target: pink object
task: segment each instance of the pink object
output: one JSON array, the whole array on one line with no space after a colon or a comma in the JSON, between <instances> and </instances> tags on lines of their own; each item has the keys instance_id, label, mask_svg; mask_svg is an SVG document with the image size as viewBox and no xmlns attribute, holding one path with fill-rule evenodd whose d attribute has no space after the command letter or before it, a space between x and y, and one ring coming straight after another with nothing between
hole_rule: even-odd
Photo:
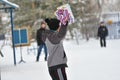
<instances>
[{"instance_id":1,"label":"pink object","mask_svg":"<svg viewBox=\"0 0 120 80\"><path fill-rule=\"evenodd\" d=\"M70 18L70 16L67 9L63 10L65 9L58 9L56 12L57 19L60 20L61 23L65 25L66 24L66 20L69 20Z\"/></svg>"}]
</instances>

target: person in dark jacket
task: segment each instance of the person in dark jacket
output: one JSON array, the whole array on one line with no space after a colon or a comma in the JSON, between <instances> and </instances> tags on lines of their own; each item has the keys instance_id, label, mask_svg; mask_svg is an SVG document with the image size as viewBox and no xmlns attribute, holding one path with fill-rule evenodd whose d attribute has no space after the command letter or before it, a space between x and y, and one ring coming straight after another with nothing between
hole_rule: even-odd
<instances>
[{"instance_id":1,"label":"person in dark jacket","mask_svg":"<svg viewBox=\"0 0 120 80\"><path fill-rule=\"evenodd\" d=\"M39 30L37 30L37 34L36 35L38 36L36 36L38 47L38 52L36 60L37 63L39 61L39 57L41 53L42 49L43 48L44 48L45 58L45 62L47 59L47 49L46 45L42 39L42 34L45 30L46 26L45 22L41 22L41 26Z\"/></svg>"},{"instance_id":2,"label":"person in dark jacket","mask_svg":"<svg viewBox=\"0 0 120 80\"><path fill-rule=\"evenodd\" d=\"M67 67L67 57L64 50L63 44L63 40L66 34L67 30L67 24L65 25L61 24L60 26L59 23L60 25L60 21L55 18L51 18L53 19L45 19L45 21L50 29L51 30L45 30L44 34L43 35L43 40L45 41L49 55L48 58L48 63L47 61L49 73L52 79L53 80L67 80L66 72L65 68Z\"/></svg>"},{"instance_id":3,"label":"person in dark jacket","mask_svg":"<svg viewBox=\"0 0 120 80\"><path fill-rule=\"evenodd\" d=\"M105 26L103 21L102 23L101 21L100 26L98 29L98 37L100 37L100 43L101 47L106 47L106 38L108 35L108 30L106 26Z\"/></svg>"}]
</instances>

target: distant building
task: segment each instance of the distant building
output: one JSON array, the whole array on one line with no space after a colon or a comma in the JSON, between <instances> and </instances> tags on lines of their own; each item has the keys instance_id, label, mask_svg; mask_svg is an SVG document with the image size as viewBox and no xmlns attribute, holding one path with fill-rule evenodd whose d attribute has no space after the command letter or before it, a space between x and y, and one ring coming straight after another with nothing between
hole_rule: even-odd
<instances>
[{"instance_id":1,"label":"distant building","mask_svg":"<svg viewBox=\"0 0 120 80\"><path fill-rule=\"evenodd\" d=\"M108 38L113 39L115 39L120 38L120 12L116 12L116 6L115 8L117 0L100 0L102 8L101 6L101 10L102 9L101 13L101 17L100 21L104 21L105 22L107 27L108 27L109 33L109 34Z\"/></svg>"},{"instance_id":2,"label":"distant building","mask_svg":"<svg viewBox=\"0 0 120 80\"><path fill-rule=\"evenodd\" d=\"M113 12L109 13L103 13L102 15L103 21L105 21L109 31L109 35L108 38L113 39L115 39L120 38L120 12Z\"/></svg>"}]
</instances>

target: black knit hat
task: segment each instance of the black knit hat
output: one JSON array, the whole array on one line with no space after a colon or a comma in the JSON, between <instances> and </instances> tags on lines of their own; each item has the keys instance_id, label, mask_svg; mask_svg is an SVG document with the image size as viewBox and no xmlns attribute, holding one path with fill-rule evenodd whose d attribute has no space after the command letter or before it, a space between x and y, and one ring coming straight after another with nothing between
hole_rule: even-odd
<instances>
[{"instance_id":1,"label":"black knit hat","mask_svg":"<svg viewBox=\"0 0 120 80\"><path fill-rule=\"evenodd\" d=\"M48 19L50 18L46 18L45 21L50 29L51 30L57 30L59 26L60 21L58 19L54 18Z\"/></svg>"},{"instance_id":2,"label":"black knit hat","mask_svg":"<svg viewBox=\"0 0 120 80\"><path fill-rule=\"evenodd\" d=\"M100 21L100 24L104 24L103 20L101 23Z\"/></svg>"}]
</instances>

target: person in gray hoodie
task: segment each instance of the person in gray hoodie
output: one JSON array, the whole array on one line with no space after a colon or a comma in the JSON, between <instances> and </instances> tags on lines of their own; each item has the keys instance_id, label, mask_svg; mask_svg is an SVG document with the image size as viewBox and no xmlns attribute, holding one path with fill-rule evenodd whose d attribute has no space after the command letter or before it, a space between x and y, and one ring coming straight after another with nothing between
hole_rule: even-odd
<instances>
[{"instance_id":1,"label":"person in gray hoodie","mask_svg":"<svg viewBox=\"0 0 120 80\"><path fill-rule=\"evenodd\" d=\"M49 54L47 64L48 62L48 67L49 73L52 79L53 80L67 80L66 72L65 68L67 67L67 57L64 50L63 44L63 40L65 36L67 31L67 27L68 21L66 21L66 25L61 24L60 26L60 21L54 18L51 19L45 19L45 21L47 24L50 30L45 30L42 35L43 41L45 41L47 47L48 53Z\"/></svg>"}]
</instances>

